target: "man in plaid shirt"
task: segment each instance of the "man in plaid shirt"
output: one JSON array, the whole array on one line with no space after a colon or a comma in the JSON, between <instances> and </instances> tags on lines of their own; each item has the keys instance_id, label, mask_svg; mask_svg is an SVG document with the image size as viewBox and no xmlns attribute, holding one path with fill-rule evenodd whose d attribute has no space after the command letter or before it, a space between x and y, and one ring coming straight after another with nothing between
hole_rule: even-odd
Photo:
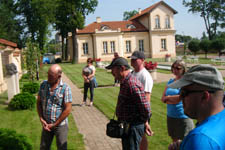
<instances>
[{"instance_id":1,"label":"man in plaid shirt","mask_svg":"<svg viewBox=\"0 0 225 150\"><path fill-rule=\"evenodd\" d=\"M112 71L113 76L120 81L120 90L118 98L118 100L116 108L116 114L119 121L126 122L130 124L129 132L127 135L122 137L122 144L123 150L139 150L139 145L143 135L146 131L146 134L151 135L151 132L150 127L148 121L150 118L151 113L150 108L150 104L148 100L146 98L142 83L138 80L131 74L129 69L130 67L128 64L127 60L121 57L117 57L119 58L114 59L110 65L105 68L107 69L111 69Z\"/></svg>"},{"instance_id":2,"label":"man in plaid shirt","mask_svg":"<svg viewBox=\"0 0 225 150\"><path fill-rule=\"evenodd\" d=\"M56 136L56 139L58 150L66 150L67 148L67 142L68 124L68 120L67 118L71 111L72 105L72 101L71 90L69 86L62 82L61 78L62 70L60 66L56 64L50 67L48 71L48 81L45 81L41 84L38 96L37 105L37 109L41 124L43 126L41 139L40 150L50 150L51 145L54 135Z\"/></svg>"}]
</instances>

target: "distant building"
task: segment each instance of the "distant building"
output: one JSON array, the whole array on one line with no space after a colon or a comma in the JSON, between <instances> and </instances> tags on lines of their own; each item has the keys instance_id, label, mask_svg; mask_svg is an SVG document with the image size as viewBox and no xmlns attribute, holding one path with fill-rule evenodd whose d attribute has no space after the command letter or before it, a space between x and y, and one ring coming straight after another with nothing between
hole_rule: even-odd
<instances>
[{"instance_id":1,"label":"distant building","mask_svg":"<svg viewBox=\"0 0 225 150\"><path fill-rule=\"evenodd\" d=\"M130 56L133 51L143 51L147 57L156 58L160 58L165 57L166 54L171 54L172 58L176 56L175 47L175 33L176 31L174 27L174 15L178 12L168 5L163 1L161 1L141 11L127 21L112 21L102 22L100 17L96 17L96 21L88 25L83 29L77 31L78 55L78 62L85 62L89 57L94 58L100 58L104 61L108 61L112 60L114 52L118 52L119 56L125 57ZM69 36L68 53L69 51L69 59L72 59L73 54L72 45L72 38L73 37Z\"/></svg>"},{"instance_id":2,"label":"distant building","mask_svg":"<svg viewBox=\"0 0 225 150\"><path fill-rule=\"evenodd\" d=\"M62 37L58 31L55 35L55 39L56 43L60 43L62 41Z\"/></svg>"}]
</instances>

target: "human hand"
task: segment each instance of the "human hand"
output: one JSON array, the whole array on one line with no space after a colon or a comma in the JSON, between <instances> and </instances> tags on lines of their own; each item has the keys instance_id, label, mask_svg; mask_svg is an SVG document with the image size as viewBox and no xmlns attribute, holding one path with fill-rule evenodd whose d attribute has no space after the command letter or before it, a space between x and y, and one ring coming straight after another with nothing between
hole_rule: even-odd
<instances>
[{"instance_id":1,"label":"human hand","mask_svg":"<svg viewBox=\"0 0 225 150\"><path fill-rule=\"evenodd\" d=\"M153 136L154 132L152 131L150 126L148 122L146 122L145 125L145 133L149 136Z\"/></svg>"},{"instance_id":2,"label":"human hand","mask_svg":"<svg viewBox=\"0 0 225 150\"><path fill-rule=\"evenodd\" d=\"M180 145L182 141L181 140L177 140L179 141L174 142L169 145L168 150L179 150L180 149Z\"/></svg>"},{"instance_id":3,"label":"human hand","mask_svg":"<svg viewBox=\"0 0 225 150\"><path fill-rule=\"evenodd\" d=\"M161 99L162 102L165 103L166 103L167 99L166 95L165 97L164 95Z\"/></svg>"},{"instance_id":4,"label":"human hand","mask_svg":"<svg viewBox=\"0 0 225 150\"><path fill-rule=\"evenodd\" d=\"M51 131L49 127L48 128L48 123L42 118L40 118L41 123L44 129L48 131Z\"/></svg>"}]
</instances>

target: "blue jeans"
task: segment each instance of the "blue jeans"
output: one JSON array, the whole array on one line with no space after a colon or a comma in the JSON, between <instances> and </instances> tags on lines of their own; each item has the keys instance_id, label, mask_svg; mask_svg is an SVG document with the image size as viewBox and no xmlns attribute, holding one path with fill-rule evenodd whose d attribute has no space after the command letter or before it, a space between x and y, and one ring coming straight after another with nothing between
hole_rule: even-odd
<instances>
[{"instance_id":1,"label":"blue jeans","mask_svg":"<svg viewBox=\"0 0 225 150\"><path fill-rule=\"evenodd\" d=\"M90 89L90 101L93 102L94 92L94 83L92 79L89 83L84 83L84 94L83 101L86 102L88 90L89 87Z\"/></svg>"},{"instance_id":2,"label":"blue jeans","mask_svg":"<svg viewBox=\"0 0 225 150\"><path fill-rule=\"evenodd\" d=\"M51 130L50 132L43 129L42 128L41 142L40 146L40 150L50 150L51 148L51 144L55 134L56 138L57 148L59 150L67 150L67 141L68 129L68 125L66 124L67 125L58 126Z\"/></svg>"},{"instance_id":3,"label":"blue jeans","mask_svg":"<svg viewBox=\"0 0 225 150\"><path fill-rule=\"evenodd\" d=\"M144 123L136 125L132 125L130 126L130 130L128 134L129 135L127 135L123 137L122 138L122 144L123 150L139 150L140 140L141 142L142 136L143 136L145 132L145 128Z\"/></svg>"}]
</instances>

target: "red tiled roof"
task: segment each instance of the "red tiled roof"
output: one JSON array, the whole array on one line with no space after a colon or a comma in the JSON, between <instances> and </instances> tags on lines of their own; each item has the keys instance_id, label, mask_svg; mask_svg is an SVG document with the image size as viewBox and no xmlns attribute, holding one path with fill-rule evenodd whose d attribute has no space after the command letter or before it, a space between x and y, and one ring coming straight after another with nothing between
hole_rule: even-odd
<instances>
[{"instance_id":1,"label":"red tiled roof","mask_svg":"<svg viewBox=\"0 0 225 150\"><path fill-rule=\"evenodd\" d=\"M148 31L148 29L147 29L141 24L136 21L110 21L108 22L99 22L101 23L94 22L88 25L83 29L82 30L78 30L78 34L94 33L96 28L97 29L100 31L103 26L105 26L109 27L110 30L118 30L119 27L121 30L121 32L135 32ZM134 28L127 28L127 25L133 25L137 28L132 29Z\"/></svg>"},{"instance_id":2,"label":"red tiled roof","mask_svg":"<svg viewBox=\"0 0 225 150\"><path fill-rule=\"evenodd\" d=\"M0 44L7 45L8 46L17 47L17 44L15 43L4 39L0 39Z\"/></svg>"},{"instance_id":3,"label":"red tiled roof","mask_svg":"<svg viewBox=\"0 0 225 150\"><path fill-rule=\"evenodd\" d=\"M133 20L141 16L145 15L153 10L158 6L162 4L163 5L164 5L173 11L174 15L175 14L178 12L172 8L167 4L163 1L161 1L157 3L143 10L142 10L140 14L139 13L129 19L129 20Z\"/></svg>"}]
</instances>

